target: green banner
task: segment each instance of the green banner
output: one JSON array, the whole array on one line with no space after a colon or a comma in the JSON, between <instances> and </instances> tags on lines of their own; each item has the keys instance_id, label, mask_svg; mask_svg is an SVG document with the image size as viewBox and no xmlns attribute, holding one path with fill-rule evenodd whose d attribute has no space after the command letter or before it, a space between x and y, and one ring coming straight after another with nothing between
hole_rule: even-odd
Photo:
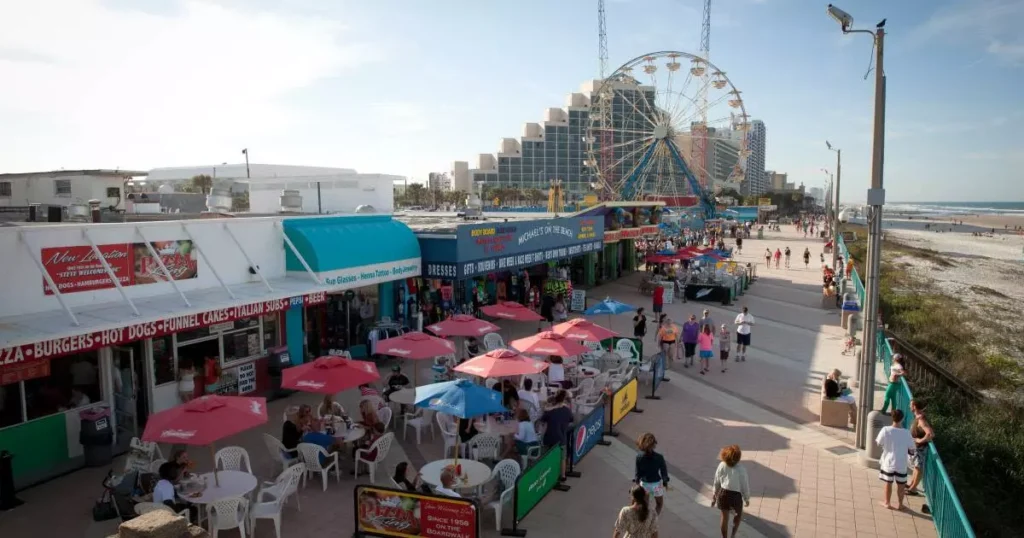
<instances>
[{"instance_id":1,"label":"green banner","mask_svg":"<svg viewBox=\"0 0 1024 538\"><path fill-rule=\"evenodd\" d=\"M632 341L638 354L634 357L634 361L640 361L644 355L643 354L643 340L638 338L618 337L614 337L612 338L601 341L601 345L603 349L614 349L615 344L621 340L628 340Z\"/></svg>"},{"instance_id":2,"label":"green banner","mask_svg":"<svg viewBox=\"0 0 1024 538\"><path fill-rule=\"evenodd\" d=\"M544 454L540 459L519 476L516 483L515 498L515 517L517 522L522 521L526 516L554 487L558 482L561 471L561 466L564 456L564 450L562 445L557 445Z\"/></svg>"}]
</instances>

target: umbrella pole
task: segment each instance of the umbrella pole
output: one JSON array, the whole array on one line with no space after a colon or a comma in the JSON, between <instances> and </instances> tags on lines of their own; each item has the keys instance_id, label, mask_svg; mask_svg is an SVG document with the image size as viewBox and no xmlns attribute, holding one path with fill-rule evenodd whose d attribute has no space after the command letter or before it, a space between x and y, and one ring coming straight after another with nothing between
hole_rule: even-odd
<instances>
[{"instance_id":1,"label":"umbrella pole","mask_svg":"<svg viewBox=\"0 0 1024 538\"><path fill-rule=\"evenodd\" d=\"M212 443L210 446L211 456L213 460L214 468L215 485L219 488L219 480L217 467L215 447Z\"/></svg>"},{"instance_id":2,"label":"umbrella pole","mask_svg":"<svg viewBox=\"0 0 1024 538\"><path fill-rule=\"evenodd\" d=\"M459 465L458 464L458 459L460 451L461 437L458 429L459 423L459 418L453 415L453 421L455 422L456 430L456 443L455 447L454 458L455 466Z\"/></svg>"}]
</instances>

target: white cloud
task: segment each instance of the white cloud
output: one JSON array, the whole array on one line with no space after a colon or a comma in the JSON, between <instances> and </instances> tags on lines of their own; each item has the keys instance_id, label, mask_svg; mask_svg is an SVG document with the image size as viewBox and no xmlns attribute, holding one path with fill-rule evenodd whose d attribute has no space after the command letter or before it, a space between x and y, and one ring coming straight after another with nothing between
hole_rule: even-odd
<instances>
[{"instance_id":1,"label":"white cloud","mask_svg":"<svg viewBox=\"0 0 1024 538\"><path fill-rule=\"evenodd\" d=\"M46 148L60 147L62 158L79 159L78 165L112 166L120 159L130 159L137 165L162 165L178 156L192 162L210 154L213 146L243 147L246 138L286 128L297 115L280 97L371 59L369 45L342 43L346 28L334 22L264 13L250 8L238 11L200 0L184 0L164 14L114 10L95 0L34 0L30 2L9 2L0 8L0 81L0 116L16 117L19 123L0 123L0 140L13 144L26 162L22 166L44 166Z\"/></svg>"},{"instance_id":2,"label":"white cloud","mask_svg":"<svg viewBox=\"0 0 1024 538\"><path fill-rule=\"evenodd\" d=\"M1021 39L1021 28L1024 24L1024 3L1020 0L959 0L951 5L938 10L921 25L914 29L909 36L911 42L923 45L934 40L942 40L954 43L970 43L978 45L992 55L1014 64L1024 64L1024 43Z\"/></svg>"}]
</instances>

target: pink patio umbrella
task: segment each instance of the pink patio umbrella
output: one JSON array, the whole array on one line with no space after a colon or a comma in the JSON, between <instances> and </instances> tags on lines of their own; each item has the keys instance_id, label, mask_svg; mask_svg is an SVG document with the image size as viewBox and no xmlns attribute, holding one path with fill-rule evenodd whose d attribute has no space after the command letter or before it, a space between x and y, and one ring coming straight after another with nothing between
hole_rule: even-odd
<instances>
[{"instance_id":1,"label":"pink patio umbrella","mask_svg":"<svg viewBox=\"0 0 1024 538\"><path fill-rule=\"evenodd\" d=\"M535 374L540 373L548 368L548 363L529 358L509 349L500 349L491 351L471 359L457 366L455 371L485 378L507 377L511 376Z\"/></svg>"},{"instance_id":2,"label":"pink patio umbrella","mask_svg":"<svg viewBox=\"0 0 1024 538\"><path fill-rule=\"evenodd\" d=\"M503 302L498 304L485 306L480 309L485 314L492 317L511 320L528 322L533 321L542 321L545 319L540 314L518 303L512 302Z\"/></svg>"},{"instance_id":3,"label":"pink patio umbrella","mask_svg":"<svg viewBox=\"0 0 1024 538\"><path fill-rule=\"evenodd\" d=\"M409 360L425 360L447 355L455 354L455 345L452 341L419 332L410 332L397 337L390 338L376 342L375 353L403 358ZM414 384L417 384L417 369L413 368Z\"/></svg>"},{"instance_id":4,"label":"pink patio umbrella","mask_svg":"<svg viewBox=\"0 0 1024 538\"><path fill-rule=\"evenodd\" d=\"M550 356L571 357L588 353L590 349L577 341L551 331L545 331L532 336L511 341L511 346L525 354Z\"/></svg>"},{"instance_id":5,"label":"pink patio umbrella","mask_svg":"<svg viewBox=\"0 0 1024 538\"><path fill-rule=\"evenodd\" d=\"M579 341L598 342L617 336L617 333L583 318L576 318L551 327L553 332L571 339Z\"/></svg>"},{"instance_id":6,"label":"pink patio umbrella","mask_svg":"<svg viewBox=\"0 0 1024 538\"><path fill-rule=\"evenodd\" d=\"M371 362L351 360L334 356L323 356L311 362L289 368L283 370L282 388L322 394L333 394L379 380L380 375L376 365Z\"/></svg>"},{"instance_id":7,"label":"pink patio umbrella","mask_svg":"<svg viewBox=\"0 0 1024 538\"><path fill-rule=\"evenodd\" d=\"M478 337L490 333L500 331L500 327L490 322L469 315L459 314L451 317L445 320L426 327L427 330L438 336Z\"/></svg>"}]
</instances>

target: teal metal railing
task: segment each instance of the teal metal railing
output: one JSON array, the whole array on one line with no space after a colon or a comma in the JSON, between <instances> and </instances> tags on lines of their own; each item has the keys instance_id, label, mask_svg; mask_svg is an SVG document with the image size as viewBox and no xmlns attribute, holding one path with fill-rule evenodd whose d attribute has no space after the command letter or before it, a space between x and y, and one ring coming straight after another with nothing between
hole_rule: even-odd
<instances>
[{"instance_id":1,"label":"teal metal railing","mask_svg":"<svg viewBox=\"0 0 1024 538\"><path fill-rule=\"evenodd\" d=\"M934 525L940 538L975 538L975 534L969 522L937 449L934 443L928 445L925 463L924 488L931 511ZM894 408L902 410L909 425L912 415L910 405L913 395L905 379L901 378L898 382L900 386L893 404ZM892 364L893 350L884 332L880 330L877 334L877 347L878 358L882 365L887 374ZM852 277L860 304L864 306L865 290L862 281L855 268ZM849 252L841 236L835 241L840 253L845 259L849 259Z\"/></svg>"}]
</instances>

